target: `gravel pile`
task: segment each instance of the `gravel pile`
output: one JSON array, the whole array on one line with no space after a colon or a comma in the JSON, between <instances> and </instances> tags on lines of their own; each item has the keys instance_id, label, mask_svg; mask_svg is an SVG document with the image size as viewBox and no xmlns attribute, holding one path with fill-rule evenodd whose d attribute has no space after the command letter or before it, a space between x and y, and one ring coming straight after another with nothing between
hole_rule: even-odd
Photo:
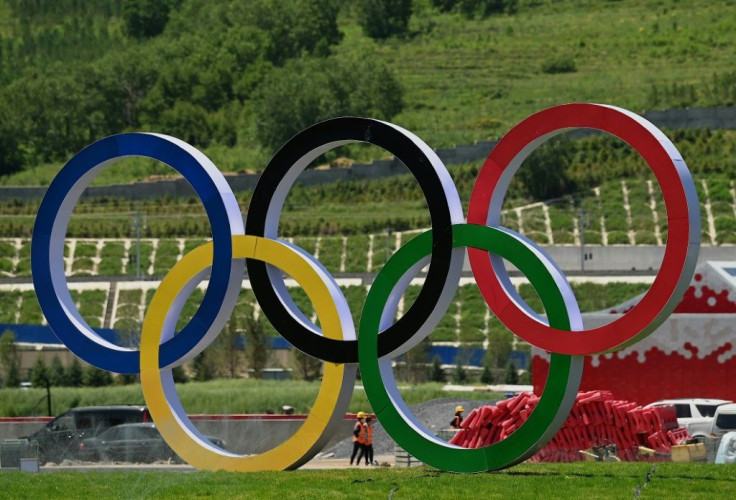
<instances>
[{"instance_id":1,"label":"gravel pile","mask_svg":"<svg viewBox=\"0 0 736 500\"><path fill-rule=\"evenodd\" d=\"M495 403L495 401L488 401L468 400L456 398L443 398L429 401L409 407L417 419L435 433L441 430L450 428L449 424L454 415L454 410L457 405L462 405L465 410L465 417L474 409L481 406ZM374 427L374 456L381 455L392 455L394 451L394 443L379 422L375 422ZM349 458L353 449L352 438L349 438L328 449L324 450L323 454L333 454L334 458Z\"/></svg>"}]
</instances>

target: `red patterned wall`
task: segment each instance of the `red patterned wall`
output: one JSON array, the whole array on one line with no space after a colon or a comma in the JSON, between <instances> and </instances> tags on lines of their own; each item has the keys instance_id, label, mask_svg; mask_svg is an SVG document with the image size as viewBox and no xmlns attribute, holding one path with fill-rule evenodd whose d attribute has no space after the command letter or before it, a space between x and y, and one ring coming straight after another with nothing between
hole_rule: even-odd
<instances>
[{"instance_id":1,"label":"red patterned wall","mask_svg":"<svg viewBox=\"0 0 736 500\"><path fill-rule=\"evenodd\" d=\"M616 398L633 401L643 405L662 399L695 397L724 399L736 401L736 357L722 364L717 361L718 354L714 353L701 360L696 357L687 359L677 353L668 355L657 349L647 351L647 362L639 363L634 355L621 359L615 357L601 361L598 367L592 366L592 357L586 359L580 391L610 390ZM532 367L534 392L540 395L549 369L548 361L539 356L533 356ZM722 350L732 348L730 344Z\"/></svg>"},{"instance_id":2,"label":"red patterned wall","mask_svg":"<svg viewBox=\"0 0 736 500\"><path fill-rule=\"evenodd\" d=\"M587 356L580 391L609 390L618 398L645 404L662 399L703 397L736 400L736 295L736 289L717 266L707 262L699 267L692 283L675 312L657 331L641 342L618 353L598 356ZM536 394L541 394L548 370L548 355L535 349L532 364L533 385ZM624 313L637 303L634 299L604 312L612 314Z\"/></svg>"}]
</instances>

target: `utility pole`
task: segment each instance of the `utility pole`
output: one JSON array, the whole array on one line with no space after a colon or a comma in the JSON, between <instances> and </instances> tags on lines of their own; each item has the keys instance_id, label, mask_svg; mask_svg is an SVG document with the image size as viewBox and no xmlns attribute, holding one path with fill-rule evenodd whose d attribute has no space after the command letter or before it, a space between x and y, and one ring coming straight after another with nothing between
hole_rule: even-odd
<instances>
[{"instance_id":1,"label":"utility pole","mask_svg":"<svg viewBox=\"0 0 736 500\"><path fill-rule=\"evenodd\" d=\"M581 208L579 212L579 225L580 243L580 255L581 271L585 273L585 261L590 258L592 261L592 252L589 256L585 250L585 230L588 225L588 214L586 210Z\"/></svg>"},{"instance_id":2,"label":"utility pole","mask_svg":"<svg viewBox=\"0 0 736 500\"><path fill-rule=\"evenodd\" d=\"M141 267L140 269L141 261L140 247L141 233L141 216L139 212L136 215L136 223L135 221L136 229L136 276L139 280L141 276Z\"/></svg>"},{"instance_id":3,"label":"utility pole","mask_svg":"<svg viewBox=\"0 0 736 500\"><path fill-rule=\"evenodd\" d=\"M135 233L136 243L136 255L135 259L136 265L136 270L135 275L138 280L141 276L141 243L142 225L142 221L141 214L137 212L134 219L131 224L133 229ZM129 264L132 263L132 259L129 259Z\"/></svg>"},{"instance_id":4,"label":"utility pole","mask_svg":"<svg viewBox=\"0 0 736 500\"><path fill-rule=\"evenodd\" d=\"M52 409L51 399L50 382L49 378L47 377L45 383L46 381L46 390L47 408L47 412L48 416L53 416Z\"/></svg>"}]
</instances>

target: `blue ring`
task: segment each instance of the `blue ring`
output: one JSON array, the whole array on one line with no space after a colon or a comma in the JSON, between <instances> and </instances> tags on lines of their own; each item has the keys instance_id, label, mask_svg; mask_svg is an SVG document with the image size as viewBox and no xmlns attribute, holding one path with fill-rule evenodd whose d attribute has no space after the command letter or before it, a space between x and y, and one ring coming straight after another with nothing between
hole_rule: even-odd
<instances>
[{"instance_id":1,"label":"blue ring","mask_svg":"<svg viewBox=\"0 0 736 500\"><path fill-rule=\"evenodd\" d=\"M139 373L139 350L117 350L99 343L88 335L99 338L84 321L83 326L89 328L88 332L81 331L73 317L79 315L78 311L67 312L61 301L61 294L69 295L65 277L63 288L55 289L51 262L52 244L58 245L63 253L64 237L52 241L52 233L65 201L76 204L78 198L70 199L70 193L83 182L82 190L97 173L96 166L126 156L144 156L166 163L180 173L191 185L202 202L211 224L213 240L213 261L210 282L200 307L187 325L176 335L161 345L160 366L166 367L179 362L194 351L220 313L231 283L231 273L234 267L232 256L232 234L243 234L242 217L237 209L237 221L233 214L232 206L238 203L223 176L215 177L196 156L197 154L210 163L203 155L187 144L171 137L142 133L126 133L105 138L90 145L72 157L52 181L41 203L33 229L31 255L31 267L34 286L42 310L53 332L70 350L85 361L102 369L119 373ZM65 234L72 208L67 207L58 230Z\"/></svg>"}]
</instances>

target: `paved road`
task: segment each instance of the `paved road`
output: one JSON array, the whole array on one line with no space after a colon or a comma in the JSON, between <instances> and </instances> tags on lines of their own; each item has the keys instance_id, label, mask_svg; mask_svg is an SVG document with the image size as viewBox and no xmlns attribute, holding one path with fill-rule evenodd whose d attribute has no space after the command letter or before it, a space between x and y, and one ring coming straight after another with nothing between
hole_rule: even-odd
<instances>
[{"instance_id":1,"label":"paved road","mask_svg":"<svg viewBox=\"0 0 736 500\"><path fill-rule=\"evenodd\" d=\"M155 464L95 463L73 464L69 463L60 465L48 465L40 467L40 472L49 473L60 471L78 471L82 472L103 471L168 471L191 472L196 469L188 465L159 463ZM300 468L304 470L321 470L355 468L362 468L368 470L376 467L362 465L358 466L354 465L351 466L348 458L315 458ZM381 455L373 458L382 466L391 467L395 465L394 455Z\"/></svg>"}]
</instances>

